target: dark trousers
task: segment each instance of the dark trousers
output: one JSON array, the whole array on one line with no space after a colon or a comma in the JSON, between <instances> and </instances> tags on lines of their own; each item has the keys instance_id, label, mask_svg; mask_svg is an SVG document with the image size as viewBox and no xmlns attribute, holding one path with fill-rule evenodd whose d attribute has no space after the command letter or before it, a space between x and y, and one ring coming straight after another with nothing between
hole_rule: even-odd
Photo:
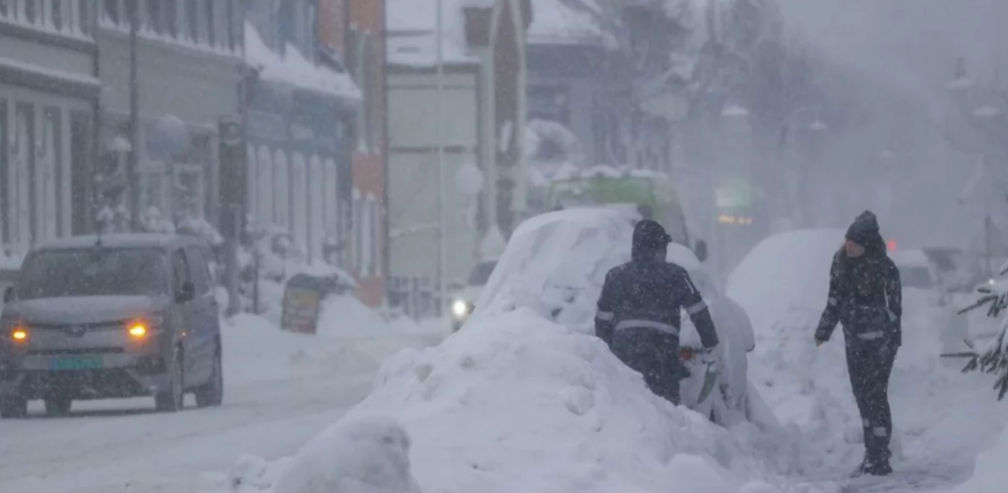
<instances>
[{"instance_id":1,"label":"dark trousers","mask_svg":"<svg viewBox=\"0 0 1008 493\"><path fill-rule=\"evenodd\" d=\"M681 372L678 357L679 343L675 336L653 329L639 328L617 330L613 335L612 352L626 365L642 374L647 385L652 392L676 405L680 404L679 381Z\"/></svg>"},{"instance_id":2,"label":"dark trousers","mask_svg":"<svg viewBox=\"0 0 1008 493\"><path fill-rule=\"evenodd\" d=\"M874 464L887 463L892 454L889 448L892 432L892 421L888 395L888 386L895 359L897 347L885 342L874 342L869 344L857 342L847 344L846 353L849 375L854 395L862 420L867 461Z\"/></svg>"}]
</instances>

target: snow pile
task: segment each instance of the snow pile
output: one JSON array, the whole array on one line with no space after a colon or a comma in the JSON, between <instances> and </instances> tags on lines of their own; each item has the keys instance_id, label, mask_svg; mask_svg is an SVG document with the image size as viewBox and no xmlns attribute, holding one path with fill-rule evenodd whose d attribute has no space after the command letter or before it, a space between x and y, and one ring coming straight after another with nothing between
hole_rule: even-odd
<instances>
[{"instance_id":1,"label":"snow pile","mask_svg":"<svg viewBox=\"0 0 1008 493\"><path fill-rule=\"evenodd\" d=\"M412 443L413 473L424 492L466 491L495 492L529 491L638 492L705 492L778 491L761 482L749 483L749 479L776 482L765 470L770 445L750 426L740 426L730 431L713 425L701 415L672 405L650 393L640 375L619 362L600 340L556 325L523 308L470 325L440 345L420 351L407 349L389 359L378 374L373 393L294 459L272 465L281 472L259 473L256 478L280 477L272 491L285 493L283 476L323 477L327 470L342 470L354 462L335 463L334 438L354 420L370 416L391 417L408 429ZM777 459L788 451L774 450Z\"/></svg>"},{"instance_id":2,"label":"snow pile","mask_svg":"<svg viewBox=\"0 0 1008 493\"><path fill-rule=\"evenodd\" d=\"M363 418L355 420L345 420L310 441L290 462L276 481L274 489L275 493L421 493L410 471L410 438L405 429L396 421L388 418Z\"/></svg>"},{"instance_id":3,"label":"snow pile","mask_svg":"<svg viewBox=\"0 0 1008 493\"><path fill-rule=\"evenodd\" d=\"M360 100L362 96L360 91L348 74L336 72L307 60L293 45L287 45L284 55L277 54L265 44L255 28L251 23L246 22L244 30L245 34L245 50L246 62L260 71L260 77L327 94L354 100Z\"/></svg>"},{"instance_id":4,"label":"snow pile","mask_svg":"<svg viewBox=\"0 0 1008 493\"><path fill-rule=\"evenodd\" d=\"M970 479L955 489L950 493L998 493L1003 492L1008 481L1008 472L1005 468L1005 464L1008 463L1008 428L1001 433L999 438L992 448L981 453L977 459L974 473Z\"/></svg>"},{"instance_id":5,"label":"snow pile","mask_svg":"<svg viewBox=\"0 0 1008 493\"><path fill-rule=\"evenodd\" d=\"M370 369L375 372L386 357L406 347L425 347L439 342L447 332L439 326L429 325L420 326L407 320L387 321L351 296L340 296L324 302L316 335L309 335L282 331L277 320L246 313L222 320L225 360L233 363L225 364L225 372L240 382L278 380L294 374L336 374L348 370Z\"/></svg>"},{"instance_id":6,"label":"snow pile","mask_svg":"<svg viewBox=\"0 0 1008 493\"><path fill-rule=\"evenodd\" d=\"M755 351L750 355L750 379L785 426L799 429L805 445L802 468L809 477L828 482L840 482L864 457L861 422L848 380L842 328L838 327L829 343L817 349L812 337L827 299L829 266L843 239L843 230L807 230L778 234L757 245L729 277L728 292L750 315L757 338ZM1008 417L991 394L989 380L945 368L938 355L941 326L940 308L929 305L926 294L909 289L904 295L903 344L899 351L890 384L890 399L894 419L893 466L900 474L920 477L930 487L943 487L965 479L961 472L970 468L978 444L985 443L992 431L1008 425Z\"/></svg>"}]
</instances>

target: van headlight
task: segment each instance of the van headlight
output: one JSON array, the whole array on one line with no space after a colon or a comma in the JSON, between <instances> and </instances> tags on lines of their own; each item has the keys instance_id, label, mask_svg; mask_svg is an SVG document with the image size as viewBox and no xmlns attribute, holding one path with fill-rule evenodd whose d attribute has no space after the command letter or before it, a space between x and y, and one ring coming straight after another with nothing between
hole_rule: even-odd
<instances>
[{"instance_id":1,"label":"van headlight","mask_svg":"<svg viewBox=\"0 0 1008 493\"><path fill-rule=\"evenodd\" d=\"M453 302L451 307L452 313L456 318L460 319L465 317L469 315L471 311L471 305L464 300L458 299Z\"/></svg>"}]
</instances>

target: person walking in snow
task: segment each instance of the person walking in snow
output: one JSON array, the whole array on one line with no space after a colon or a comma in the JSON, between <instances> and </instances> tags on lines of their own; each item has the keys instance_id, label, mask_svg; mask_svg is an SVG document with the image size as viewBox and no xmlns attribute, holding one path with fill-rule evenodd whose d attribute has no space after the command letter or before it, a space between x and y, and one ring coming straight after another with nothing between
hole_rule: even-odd
<instances>
[{"instance_id":1,"label":"person walking in snow","mask_svg":"<svg viewBox=\"0 0 1008 493\"><path fill-rule=\"evenodd\" d=\"M672 239L658 222L644 219L635 224L632 241L632 261L609 270L597 304L598 310L595 319L596 333L623 363L642 374L651 391L676 405L680 403L679 382L683 369L679 360L679 336L681 309L686 309L714 363L714 350L719 342L713 322L702 296L691 280L685 269L666 261L667 247Z\"/></svg>"},{"instance_id":2,"label":"person walking in snow","mask_svg":"<svg viewBox=\"0 0 1008 493\"><path fill-rule=\"evenodd\" d=\"M835 255L831 266L828 300L814 336L817 346L827 342L838 322L843 325L848 371L854 395L862 420L866 452L864 460L855 475L889 475L892 471L889 461L891 454L889 447L892 431L892 422L888 396L888 386L897 351L901 343L902 289L898 269L887 254L885 243L880 234L876 216L871 211L866 211L857 217L847 232L844 245Z\"/></svg>"}]
</instances>

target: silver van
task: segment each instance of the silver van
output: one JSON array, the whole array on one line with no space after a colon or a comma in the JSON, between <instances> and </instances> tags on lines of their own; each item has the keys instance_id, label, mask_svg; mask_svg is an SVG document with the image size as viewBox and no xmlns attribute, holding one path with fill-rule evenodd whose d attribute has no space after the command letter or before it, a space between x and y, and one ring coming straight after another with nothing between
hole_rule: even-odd
<instances>
[{"instance_id":1,"label":"silver van","mask_svg":"<svg viewBox=\"0 0 1008 493\"><path fill-rule=\"evenodd\" d=\"M36 247L26 256L15 284L4 292L5 303L0 320L0 418L14 418L26 415L28 400L43 399L47 415L67 415L74 400L135 397L153 395L158 411L173 412L183 408L183 393L194 392L198 407L221 405L223 395L222 350L217 306L206 251L195 238L180 235L130 234L65 238Z\"/></svg>"}]
</instances>

